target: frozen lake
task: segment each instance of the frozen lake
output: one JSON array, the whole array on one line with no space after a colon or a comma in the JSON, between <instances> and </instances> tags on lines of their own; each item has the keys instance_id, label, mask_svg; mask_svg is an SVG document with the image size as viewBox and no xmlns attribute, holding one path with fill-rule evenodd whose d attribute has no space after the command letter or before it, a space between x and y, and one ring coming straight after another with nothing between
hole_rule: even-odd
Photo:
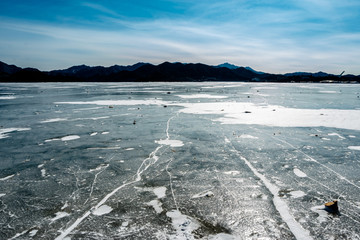
<instances>
[{"instance_id":1,"label":"frozen lake","mask_svg":"<svg viewBox=\"0 0 360 240\"><path fill-rule=\"evenodd\" d=\"M211 83L57 83L18 84L0 84L0 239L327 239L360 239L360 85L333 84ZM338 199L340 214L331 214L324 210L324 203Z\"/></svg>"}]
</instances>

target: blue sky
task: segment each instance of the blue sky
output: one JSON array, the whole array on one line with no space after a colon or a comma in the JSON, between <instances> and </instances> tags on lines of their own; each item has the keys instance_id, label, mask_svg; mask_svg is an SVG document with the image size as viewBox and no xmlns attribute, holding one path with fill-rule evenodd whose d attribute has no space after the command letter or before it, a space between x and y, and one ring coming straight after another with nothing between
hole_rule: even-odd
<instances>
[{"instance_id":1,"label":"blue sky","mask_svg":"<svg viewBox=\"0 0 360 240\"><path fill-rule=\"evenodd\" d=\"M42 70L61 69L80 64L109 66L114 64L123 65L133 64L140 61L158 64L164 61L194 63L199 62L212 65L228 62L241 66L250 66L256 70L274 73L282 73L300 71L314 72L321 71L338 74L344 70L348 73L360 75L360 0L290 0L286 1L268 0L225 0L221 1L207 0L192 1L188 0L146 0L92 1L64 0L60 1L24 0L1 0L0 5L0 61L24 67L35 67Z\"/></svg>"}]
</instances>

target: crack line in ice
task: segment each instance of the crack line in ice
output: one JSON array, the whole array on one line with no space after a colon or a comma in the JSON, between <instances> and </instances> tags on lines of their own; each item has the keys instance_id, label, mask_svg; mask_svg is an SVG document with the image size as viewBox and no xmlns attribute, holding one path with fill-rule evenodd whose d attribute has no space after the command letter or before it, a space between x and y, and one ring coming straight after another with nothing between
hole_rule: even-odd
<instances>
[{"instance_id":1,"label":"crack line in ice","mask_svg":"<svg viewBox=\"0 0 360 240\"><path fill-rule=\"evenodd\" d=\"M93 192L94 186L96 182L98 175L105 171L109 165L108 163L107 166L106 164L103 168L102 166L102 170L95 174L93 182L91 186L91 191L90 191L88 199L83 203L85 204L89 201L91 197ZM114 157L110 158L110 161L112 158Z\"/></svg>"},{"instance_id":2,"label":"crack line in ice","mask_svg":"<svg viewBox=\"0 0 360 240\"><path fill-rule=\"evenodd\" d=\"M286 203L278 196L279 188L268 181L265 176L258 172L253 166L245 157L241 156L238 150L231 144L230 144L240 158L240 159L244 161L245 163L256 176L261 179L265 186L271 193L273 196L273 202L275 207L279 213L281 217L288 226L290 230L294 235L296 239L301 240L313 239L309 234L309 232L300 225L293 217L290 213L289 209Z\"/></svg>"},{"instance_id":3,"label":"crack line in ice","mask_svg":"<svg viewBox=\"0 0 360 240\"><path fill-rule=\"evenodd\" d=\"M173 158L171 158L166 167L166 172L167 172L169 176L170 188L174 202L176 209L179 211L178 205L176 199L173 188L172 183L172 176L170 172L169 173L168 168L170 164L173 160Z\"/></svg>"},{"instance_id":4,"label":"crack line in ice","mask_svg":"<svg viewBox=\"0 0 360 240\"><path fill-rule=\"evenodd\" d=\"M98 209L100 207L111 197L117 192L121 189L129 185L131 185L141 180L141 176L143 172L147 170L150 166L156 163L159 157L155 155L164 145L159 145L154 151L149 154L149 157L143 160L135 175L135 180L128 182L125 183L121 185L105 196L102 200L98 202L98 204L92 207L87 211L70 226L63 231L59 231L62 233L57 237L56 236L55 240L63 240L68 235L85 219L92 213ZM168 120L166 132L168 137L168 132L169 128L170 120L174 118L176 116L173 116ZM147 161L152 159L155 161L148 163L150 164L145 165Z\"/></svg>"},{"instance_id":5,"label":"crack line in ice","mask_svg":"<svg viewBox=\"0 0 360 240\"><path fill-rule=\"evenodd\" d=\"M336 175L342 180L343 180L356 187L360 189L360 186L356 185L356 184L349 180L345 177L327 166L321 163L315 159L310 156L299 149L295 147L295 146L284 140L274 137L270 135L272 138L277 140L281 142L286 144L304 155L310 159L311 161L316 163L322 166L332 172Z\"/></svg>"}]
</instances>

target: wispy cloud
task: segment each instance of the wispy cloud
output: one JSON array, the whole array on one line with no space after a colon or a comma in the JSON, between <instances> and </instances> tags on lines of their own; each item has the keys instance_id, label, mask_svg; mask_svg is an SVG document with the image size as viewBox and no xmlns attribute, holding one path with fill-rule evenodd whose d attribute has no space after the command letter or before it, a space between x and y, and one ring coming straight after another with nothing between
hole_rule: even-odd
<instances>
[{"instance_id":1,"label":"wispy cloud","mask_svg":"<svg viewBox=\"0 0 360 240\"><path fill-rule=\"evenodd\" d=\"M83 2L81 5L92 9L98 11L102 13L108 14L114 16L120 16L116 11L112 10L111 9L106 7L103 5L102 5L95 3L87 2Z\"/></svg>"},{"instance_id":2,"label":"wispy cloud","mask_svg":"<svg viewBox=\"0 0 360 240\"><path fill-rule=\"evenodd\" d=\"M0 22L0 32L3 37L0 41L0 50L3 56L13 59L26 65L45 69L62 68L81 63L92 65L130 64L140 61L159 63L166 61L201 62L209 64L217 64L226 61L239 65L249 65L258 70L271 72L312 71L324 71L338 73L341 69L360 75L358 55L360 32L340 31L338 26L332 27L332 20L327 21L322 14L336 11L338 3L327 6L327 1L316 2L312 7L323 8L316 17L311 11L311 7L295 0L274 6L262 1L215 1L209 0L188 4L189 8L183 13L188 17L170 17L166 14L148 18L137 18L121 15L107 5L82 2L82 6L97 12L103 28L86 23L72 26L68 25L1 17ZM351 4L352 0L346 0L345 4ZM315 17L319 20L311 21Z\"/></svg>"}]
</instances>

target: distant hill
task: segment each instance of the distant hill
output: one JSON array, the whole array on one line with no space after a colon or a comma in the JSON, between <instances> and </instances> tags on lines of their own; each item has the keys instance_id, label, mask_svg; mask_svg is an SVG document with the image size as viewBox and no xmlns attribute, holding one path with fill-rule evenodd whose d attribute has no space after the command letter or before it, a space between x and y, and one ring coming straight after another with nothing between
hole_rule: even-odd
<instances>
[{"instance_id":1,"label":"distant hill","mask_svg":"<svg viewBox=\"0 0 360 240\"><path fill-rule=\"evenodd\" d=\"M133 65L125 66L114 65L109 67L80 65L61 70L55 70L47 72L32 68L21 68L14 65L9 65L0 61L0 82L96 82L147 82L151 81L176 82L211 81L231 81L254 82L360 82L360 76L349 75L339 76L321 72L315 73L310 73L300 72L284 74L272 74L256 71L249 67L241 67L228 63L221 64L217 66L211 66L199 63L189 63L185 64L177 62L173 63L165 62L158 65L154 65L147 63L137 63Z\"/></svg>"},{"instance_id":2,"label":"distant hill","mask_svg":"<svg viewBox=\"0 0 360 240\"><path fill-rule=\"evenodd\" d=\"M234 70L235 69L239 68L240 67L233 64L231 64L227 62L224 63L216 66L217 67L223 67ZM243 67L246 69L258 74L264 74L264 72L257 71L253 69L252 68L247 66L248 67Z\"/></svg>"}]
</instances>

